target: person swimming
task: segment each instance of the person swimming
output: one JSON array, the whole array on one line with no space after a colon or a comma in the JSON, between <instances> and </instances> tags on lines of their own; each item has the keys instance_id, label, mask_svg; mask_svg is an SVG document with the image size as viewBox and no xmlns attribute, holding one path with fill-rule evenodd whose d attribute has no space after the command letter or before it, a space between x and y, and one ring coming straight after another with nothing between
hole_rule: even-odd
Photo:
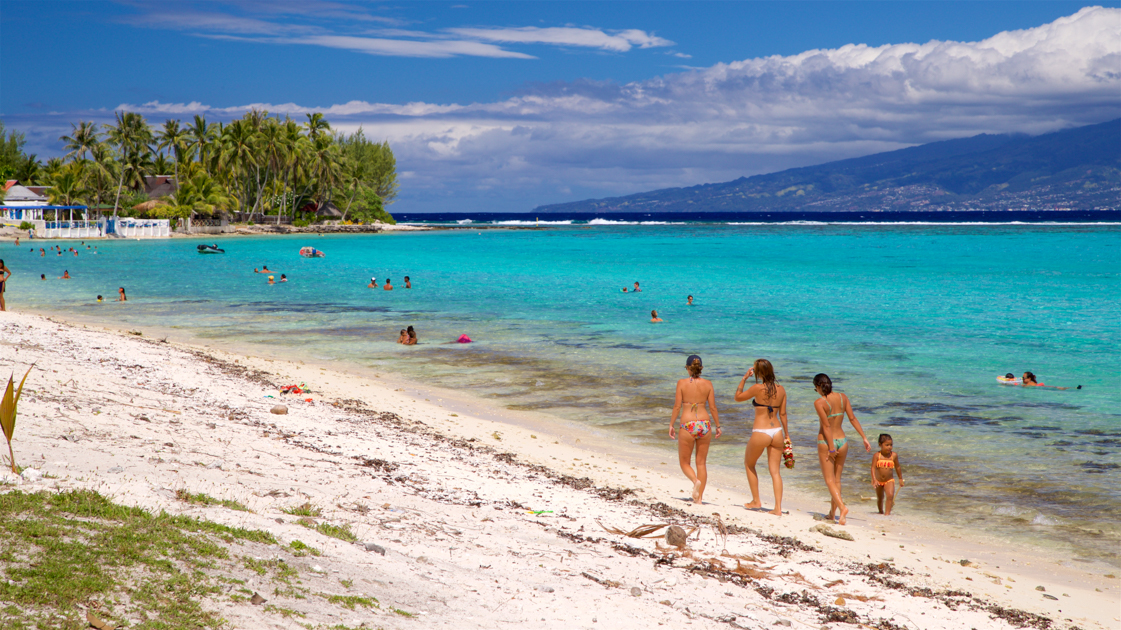
<instances>
[{"instance_id":1,"label":"person swimming","mask_svg":"<svg viewBox=\"0 0 1121 630\"><path fill-rule=\"evenodd\" d=\"M379 286L377 282L375 277L371 277L370 282L367 286L367 288L377 289L380 288L380 284Z\"/></svg>"},{"instance_id":2,"label":"person swimming","mask_svg":"<svg viewBox=\"0 0 1121 630\"><path fill-rule=\"evenodd\" d=\"M407 344L409 337L408 333L406 329L401 329L397 341L398 344Z\"/></svg>"},{"instance_id":3,"label":"person swimming","mask_svg":"<svg viewBox=\"0 0 1121 630\"><path fill-rule=\"evenodd\" d=\"M679 380L676 385L675 398L668 432L670 439L678 440L679 467L693 485L691 497L695 505L703 503L703 493L707 484L707 456L712 439L718 438L722 435L712 383L700 376L704 365L698 355L690 355L685 362L689 378ZM680 433L675 432L674 425L680 412ZM690 464L696 451L696 469Z\"/></svg>"},{"instance_id":4,"label":"person swimming","mask_svg":"<svg viewBox=\"0 0 1121 630\"><path fill-rule=\"evenodd\" d=\"M281 276L279 282L283 283L288 281L288 280L285 274L281 274Z\"/></svg>"},{"instance_id":5,"label":"person swimming","mask_svg":"<svg viewBox=\"0 0 1121 630\"><path fill-rule=\"evenodd\" d=\"M639 283L637 280L634 284L633 292L640 292L641 290L639 287Z\"/></svg>"},{"instance_id":6,"label":"person swimming","mask_svg":"<svg viewBox=\"0 0 1121 630\"><path fill-rule=\"evenodd\" d=\"M651 313L651 323L662 323L663 321L658 315L656 310L652 310Z\"/></svg>"},{"instance_id":7,"label":"person swimming","mask_svg":"<svg viewBox=\"0 0 1121 630\"><path fill-rule=\"evenodd\" d=\"M623 287L621 291L621 292L626 293L628 292L628 288L627 287Z\"/></svg>"},{"instance_id":8,"label":"person swimming","mask_svg":"<svg viewBox=\"0 0 1121 630\"><path fill-rule=\"evenodd\" d=\"M417 345L418 341L417 334L413 327L411 325L406 328L408 339L404 343L404 345Z\"/></svg>"},{"instance_id":9,"label":"person swimming","mask_svg":"<svg viewBox=\"0 0 1121 630\"><path fill-rule=\"evenodd\" d=\"M687 305L692 306L693 304L694 297L692 295L688 295L690 296L687 296Z\"/></svg>"},{"instance_id":10,"label":"person swimming","mask_svg":"<svg viewBox=\"0 0 1121 630\"><path fill-rule=\"evenodd\" d=\"M383 286L383 290L388 291L392 291L393 287L391 283L391 280L387 278L385 285Z\"/></svg>"},{"instance_id":11,"label":"person swimming","mask_svg":"<svg viewBox=\"0 0 1121 630\"><path fill-rule=\"evenodd\" d=\"M1027 387L1037 387L1061 390L1068 390L1068 387L1048 386L1046 384L1037 382L1037 377L1032 372L1028 371L1023 374L1022 381L1022 386ZM1080 390L1083 386L1079 385L1075 388Z\"/></svg>"},{"instance_id":12,"label":"person swimming","mask_svg":"<svg viewBox=\"0 0 1121 630\"><path fill-rule=\"evenodd\" d=\"M119 290L119 296L117 301L122 302L126 302L127 300L126 293L124 287L120 287Z\"/></svg>"},{"instance_id":13,"label":"person swimming","mask_svg":"<svg viewBox=\"0 0 1121 630\"><path fill-rule=\"evenodd\" d=\"M273 275L269 275L268 278L268 284L272 285L275 284L274 276Z\"/></svg>"},{"instance_id":14,"label":"person swimming","mask_svg":"<svg viewBox=\"0 0 1121 630\"><path fill-rule=\"evenodd\" d=\"M96 301L100 304L103 300L103 296L101 295L97 295Z\"/></svg>"},{"instance_id":15,"label":"person swimming","mask_svg":"<svg viewBox=\"0 0 1121 630\"><path fill-rule=\"evenodd\" d=\"M64 270L64 274L58 279L71 279L71 277L69 275L68 270Z\"/></svg>"},{"instance_id":16,"label":"person swimming","mask_svg":"<svg viewBox=\"0 0 1121 630\"><path fill-rule=\"evenodd\" d=\"M411 284L410 277L408 276L404 276L404 281L406 290L407 289L411 289Z\"/></svg>"}]
</instances>

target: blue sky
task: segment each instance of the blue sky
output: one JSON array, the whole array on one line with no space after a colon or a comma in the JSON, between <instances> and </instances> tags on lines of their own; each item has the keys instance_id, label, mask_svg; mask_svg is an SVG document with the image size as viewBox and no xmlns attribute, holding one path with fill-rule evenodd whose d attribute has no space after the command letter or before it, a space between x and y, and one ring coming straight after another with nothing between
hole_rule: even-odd
<instances>
[{"instance_id":1,"label":"blue sky","mask_svg":"<svg viewBox=\"0 0 1121 630\"><path fill-rule=\"evenodd\" d=\"M31 150L45 157L62 153L57 138L79 119L105 121L120 107L142 111L152 124L202 113L212 120L229 120L255 105L302 119L305 112L322 108L340 129L364 128L372 137L389 139L398 154L402 186L400 211L522 211L546 203L716 181L982 132L1041 132L1121 116L1121 13L1116 2L1099 11L1071 2L292 2L28 2L5 0L0 20L0 113L7 126L26 132Z\"/></svg>"}]
</instances>

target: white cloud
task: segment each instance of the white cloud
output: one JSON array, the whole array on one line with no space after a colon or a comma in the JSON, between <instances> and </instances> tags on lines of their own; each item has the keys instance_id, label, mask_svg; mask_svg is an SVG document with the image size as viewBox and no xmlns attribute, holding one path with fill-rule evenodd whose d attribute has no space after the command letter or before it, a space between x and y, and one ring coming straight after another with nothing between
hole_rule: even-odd
<instances>
[{"instance_id":1,"label":"white cloud","mask_svg":"<svg viewBox=\"0 0 1121 630\"><path fill-rule=\"evenodd\" d=\"M1121 9L1093 7L1037 28L1001 33L983 41L910 43L873 47L858 45L725 63L625 84L585 81L542 85L501 101L458 104L349 102L341 104L258 104L215 108L200 103L120 105L152 118L205 113L212 119L230 119L253 107L302 119L305 112L323 111L336 129L352 131L362 125L369 137L391 141L401 170L411 173L396 209L403 211L523 211L545 203L718 181L981 133L1025 132L1034 134L1121 117ZM29 143L42 155L59 153L58 137L81 115L72 113L27 125L14 115L4 122L29 132ZM112 119L112 112L100 112L98 120Z\"/></svg>"},{"instance_id":2,"label":"white cloud","mask_svg":"<svg viewBox=\"0 0 1121 630\"><path fill-rule=\"evenodd\" d=\"M642 30L632 29L611 32L589 27L518 27L514 28L449 28L447 32L467 38L506 43L539 44L585 47L621 52L629 51L634 47L645 48L675 45L674 42L649 34Z\"/></svg>"},{"instance_id":3,"label":"white cloud","mask_svg":"<svg viewBox=\"0 0 1121 630\"><path fill-rule=\"evenodd\" d=\"M387 56L441 58L464 56L500 58L534 59L531 55L503 49L492 44L462 40L446 40L424 41L332 35L317 35L287 39L280 43L296 43L343 49L367 54Z\"/></svg>"}]
</instances>

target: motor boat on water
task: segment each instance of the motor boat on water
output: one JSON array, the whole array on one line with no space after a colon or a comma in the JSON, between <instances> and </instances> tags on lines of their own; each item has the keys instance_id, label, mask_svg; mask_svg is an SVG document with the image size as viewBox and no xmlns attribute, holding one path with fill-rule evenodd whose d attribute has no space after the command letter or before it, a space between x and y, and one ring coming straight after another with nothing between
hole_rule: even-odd
<instances>
[{"instance_id":1,"label":"motor boat on water","mask_svg":"<svg viewBox=\"0 0 1121 630\"><path fill-rule=\"evenodd\" d=\"M321 258L325 257L325 253L313 247L305 246L300 249L300 256L307 258Z\"/></svg>"},{"instance_id":2,"label":"motor boat on water","mask_svg":"<svg viewBox=\"0 0 1121 630\"><path fill-rule=\"evenodd\" d=\"M211 245L201 244L197 246L198 254L212 254L225 253L224 249L218 248L217 244Z\"/></svg>"}]
</instances>

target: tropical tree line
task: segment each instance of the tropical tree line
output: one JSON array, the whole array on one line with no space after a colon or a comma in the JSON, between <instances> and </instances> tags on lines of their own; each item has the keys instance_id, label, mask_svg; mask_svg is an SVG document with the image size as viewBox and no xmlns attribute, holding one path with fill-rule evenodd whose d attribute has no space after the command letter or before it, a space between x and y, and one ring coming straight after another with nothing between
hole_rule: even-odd
<instances>
[{"instance_id":1,"label":"tropical tree line","mask_svg":"<svg viewBox=\"0 0 1121 630\"><path fill-rule=\"evenodd\" d=\"M361 129L350 135L335 132L321 113L308 114L304 123L254 110L228 123L210 123L197 114L188 124L171 118L155 129L141 115L133 112L116 112L114 123L101 125L83 120L73 125L70 134L60 137L67 154L41 163L36 156L23 153L24 137L14 131L6 134L0 121L0 174L27 184L49 185L51 204L112 207L112 213L184 218L197 214L241 212L252 220L269 215L278 223L285 217L300 221L300 214L331 202L343 213L343 220L394 222L385 208L395 200L398 189L395 158L388 143L368 140ZM145 189L145 176L174 175L178 190L157 201L150 201Z\"/></svg>"}]
</instances>

